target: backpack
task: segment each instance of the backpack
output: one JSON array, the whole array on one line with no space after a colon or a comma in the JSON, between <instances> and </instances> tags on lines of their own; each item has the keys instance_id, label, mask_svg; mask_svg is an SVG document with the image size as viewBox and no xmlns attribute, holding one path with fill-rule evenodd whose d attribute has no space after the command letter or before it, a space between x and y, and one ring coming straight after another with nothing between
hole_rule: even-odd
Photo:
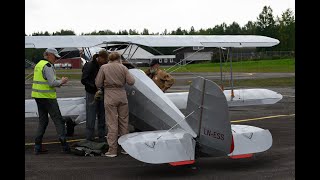
<instances>
[{"instance_id":1,"label":"backpack","mask_svg":"<svg viewBox=\"0 0 320 180\"><path fill-rule=\"evenodd\" d=\"M95 156L99 156L107 150L107 144L104 142L102 142L102 143L85 140L83 141L77 142L72 145L71 148L71 153L72 153L79 156L88 156L92 157Z\"/></svg>"}]
</instances>

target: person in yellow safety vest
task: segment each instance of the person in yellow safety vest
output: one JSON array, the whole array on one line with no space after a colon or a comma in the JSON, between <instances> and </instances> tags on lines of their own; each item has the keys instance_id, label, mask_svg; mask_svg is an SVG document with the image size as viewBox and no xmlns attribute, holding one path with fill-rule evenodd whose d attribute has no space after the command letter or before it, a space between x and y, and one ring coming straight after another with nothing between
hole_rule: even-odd
<instances>
[{"instance_id":1,"label":"person in yellow safety vest","mask_svg":"<svg viewBox=\"0 0 320 180\"><path fill-rule=\"evenodd\" d=\"M61 80L57 80L53 63L60 57L56 49L52 48L45 49L44 56L45 60L40 60L34 68L34 73L31 96L34 98L37 104L39 117L39 121L35 139L35 147L34 151L36 155L46 153L49 151L42 147L42 139L48 125L49 120L47 115L49 114L55 125L59 140L61 143L63 152L70 153L70 148L66 140L65 123L60 111L57 100L55 87L59 87L64 84L68 82L68 77L62 77Z\"/></svg>"},{"instance_id":2,"label":"person in yellow safety vest","mask_svg":"<svg viewBox=\"0 0 320 180\"><path fill-rule=\"evenodd\" d=\"M160 69L160 65L158 60L156 59L154 59L150 64L150 68L145 71L146 75L150 77L159 88L164 92L168 89L173 85L175 81L173 77L168 73Z\"/></svg>"}]
</instances>

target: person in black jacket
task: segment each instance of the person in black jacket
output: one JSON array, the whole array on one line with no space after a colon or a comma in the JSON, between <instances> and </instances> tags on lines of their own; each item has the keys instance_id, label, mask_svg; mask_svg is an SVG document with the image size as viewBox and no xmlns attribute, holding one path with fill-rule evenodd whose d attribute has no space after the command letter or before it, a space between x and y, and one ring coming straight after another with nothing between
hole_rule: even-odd
<instances>
[{"instance_id":1,"label":"person in black jacket","mask_svg":"<svg viewBox=\"0 0 320 180\"><path fill-rule=\"evenodd\" d=\"M98 119L98 132L99 142L104 142L106 141L105 137L106 133L105 122L105 114L103 98L100 100L95 100L95 95L98 90L95 84L95 79L100 67L108 62L108 52L104 49L103 49L93 56L91 61L88 62L83 66L82 71L81 83L85 86L86 96L86 139L90 141L94 141L94 136L95 120Z\"/></svg>"}]
</instances>

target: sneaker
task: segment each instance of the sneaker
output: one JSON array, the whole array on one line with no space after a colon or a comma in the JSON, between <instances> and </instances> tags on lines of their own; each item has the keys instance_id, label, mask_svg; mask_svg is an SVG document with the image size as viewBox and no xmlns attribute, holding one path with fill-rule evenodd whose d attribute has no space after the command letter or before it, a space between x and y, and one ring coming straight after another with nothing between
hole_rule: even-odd
<instances>
[{"instance_id":1,"label":"sneaker","mask_svg":"<svg viewBox=\"0 0 320 180\"><path fill-rule=\"evenodd\" d=\"M48 153L48 150L46 149L41 145L35 145L34 152L35 155L44 154Z\"/></svg>"},{"instance_id":2,"label":"sneaker","mask_svg":"<svg viewBox=\"0 0 320 180\"><path fill-rule=\"evenodd\" d=\"M111 157L116 157L117 155L118 154L113 154L109 152L104 153L106 154L102 154L102 156Z\"/></svg>"},{"instance_id":3,"label":"sneaker","mask_svg":"<svg viewBox=\"0 0 320 180\"><path fill-rule=\"evenodd\" d=\"M128 153L124 150L122 148L121 152L122 154L127 155Z\"/></svg>"}]
</instances>

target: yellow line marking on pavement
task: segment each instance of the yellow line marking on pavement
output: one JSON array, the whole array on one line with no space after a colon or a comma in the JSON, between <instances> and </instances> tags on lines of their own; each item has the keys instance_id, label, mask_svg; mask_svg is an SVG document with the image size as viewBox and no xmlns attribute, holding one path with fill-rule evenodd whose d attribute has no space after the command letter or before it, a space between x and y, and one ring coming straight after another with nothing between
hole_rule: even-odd
<instances>
[{"instance_id":1,"label":"yellow line marking on pavement","mask_svg":"<svg viewBox=\"0 0 320 180\"><path fill-rule=\"evenodd\" d=\"M51 144L58 144L61 142L57 141L52 141L54 142L44 142L41 144L48 144L46 145ZM74 139L72 140L67 140L67 142L77 142L82 140L86 140L84 139ZM35 143L25 143L25 146L28 146L35 145Z\"/></svg>"},{"instance_id":2,"label":"yellow line marking on pavement","mask_svg":"<svg viewBox=\"0 0 320 180\"><path fill-rule=\"evenodd\" d=\"M294 116L296 115L294 114L291 114L287 115L280 115L270 116L255 118L247 119L239 120L231 121L231 123L236 123L241 122L252 121L266 119L281 117ZM57 141L52 141L54 142L45 142L41 144L58 144L61 142ZM71 140L67 140L67 142L77 142L82 140L86 140L84 139L73 139ZM25 146L30 146L35 145L34 143L25 143Z\"/></svg>"},{"instance_id":3,"label":"yellow line marking on pavement","mask_svg":"<svg viewBox=\"0 0 320 180\"><path fill-rule=\"evenodd\" d=\"M239 120L231 121L231 123L236 123L241 122L252 121L266 119L275 118L280 117L295 116L295 114L291 114L287 115L280 115L270 116L255 118L247 119Z\"/></svg>"}]
</instances>

